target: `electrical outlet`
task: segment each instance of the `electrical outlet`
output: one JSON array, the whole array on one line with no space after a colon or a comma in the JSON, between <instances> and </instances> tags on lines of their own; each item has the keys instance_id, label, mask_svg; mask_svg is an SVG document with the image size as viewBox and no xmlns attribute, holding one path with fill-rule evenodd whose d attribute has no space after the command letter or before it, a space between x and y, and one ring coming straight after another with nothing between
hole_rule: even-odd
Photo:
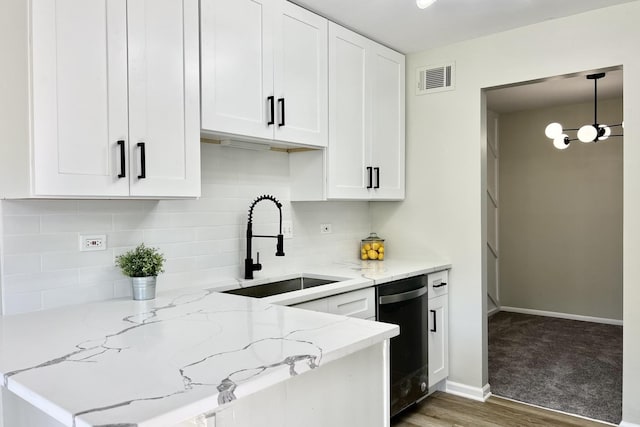
<instances>
[{"instance_id":1,"label":"electrical outlet","mask_svg":"<svg viewBox=\"0 0 640 427\"><path fill-rule=\"evenodd\" d=\"M293 228L292 221L282 221L282 233L285 239L289 239L293 238Z\"/></svg>"},{"instance_id":2,"label":"electrical outlet","mask_svg":"<svg viewBox=\"0 0 640 427\"><path fill-rule=\"evenodd\" d=\"M107 246L106 235L89 235L85 236L81 235L79 239L80 251L99 251L106 250Z\"/></svg>"},{"instance_id":3,"label":"electrical outlet","mask_svg":"<svg viewBox=\"0 0 640 427\"><path fill-rule=\"evenodd\" d=\"M320 226L320 230L321 234L327 234L332 233L332 225L330 224L321 224Z\"/></svg>"}]
</instances>

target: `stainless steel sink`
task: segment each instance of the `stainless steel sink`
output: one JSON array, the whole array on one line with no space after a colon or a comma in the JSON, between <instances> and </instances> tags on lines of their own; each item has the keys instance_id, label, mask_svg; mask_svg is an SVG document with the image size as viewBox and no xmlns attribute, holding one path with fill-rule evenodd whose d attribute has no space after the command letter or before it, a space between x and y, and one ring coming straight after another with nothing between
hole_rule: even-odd
<instances>
[{"instance_id":1,"label":"stainless steel sink","mask_svg":"<svg viewBox=\"0 0 640 427\"><path fill-rule=\"evenodd\" d=\"M260 298L267 297L293 291L300 290L337 282L337 280L323 279L302 276L299 277L243 288L226 291L224 293Z\"/></svg>"}]
</instances>

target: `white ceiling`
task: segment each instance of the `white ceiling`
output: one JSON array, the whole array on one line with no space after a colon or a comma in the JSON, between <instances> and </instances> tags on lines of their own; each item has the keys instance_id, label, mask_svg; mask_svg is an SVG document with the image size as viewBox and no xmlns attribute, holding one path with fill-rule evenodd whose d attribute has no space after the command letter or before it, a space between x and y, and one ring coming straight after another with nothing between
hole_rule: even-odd
<instances>
[{"instance_id":1,"label":"white ceiling","mask_svg":"<svg viewBox=\"0 0 640 427\"><path fill-rule=\"evenodd\" d=\"M596 70L569 76L559 76L554 78L532 82L524 82L520 84L501 88L491 89L486 92L487 98L487 108L498 113L503 113L584 102L592 102L594 98L594 81L586 79L586 75L600 71L606 71L605 77L598 80L598 99L622 98L623 94L623 69L616 70Z\"/></svg>"},{"instance_id":2,"label":"white ceiling","mask_svg":"<svg viewBox=\"0 0 640 427\"><path fill-rule=\"evenodd\" d=\"M417 8L415 0L290 0L297 4L403 53L412 53L544 21L563 17L591 10L639 0L437 0L435 4L424 10ZM583 77L596 69L576 76L564 76L537 82L527 82L521 85L488 92L488 107L497 112L508 112L570 103L585 102L593 99L593 82ZM607 73L606 77L598 82L599 99L622 96L622 71Z\"/></svg>"},{"instance_id":3,"label":"white ceiling","mask_svg":"<svg viewBox=\"0 0 640 427\"><path fill-rule=\"evenodd\" d=\"M418 9L415 0L291 0L296 3L353 30L405 54L420 51L544 21L567 16L591 10L639 0L439 0L427 9Z\"/></svg>"}]
</instances>

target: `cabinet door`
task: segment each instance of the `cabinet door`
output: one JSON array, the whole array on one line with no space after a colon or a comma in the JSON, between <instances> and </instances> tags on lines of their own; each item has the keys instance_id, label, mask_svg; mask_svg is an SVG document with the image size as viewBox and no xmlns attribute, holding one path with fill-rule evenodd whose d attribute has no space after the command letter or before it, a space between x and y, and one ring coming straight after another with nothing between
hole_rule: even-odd
<instances>
[{"instance_id":1,"label":"cabinet door","mask_svg":"<svg viewBox=\"0 0 640 427\"><path fill-rule=\"evenodd\" d=\"M130 140L130 154L131 196L200 196L199 65L198 0L128 0Z\"/></svg>"},{"instance_id":2,"label":"cabinet door","mask_svg":"<svg viewBox=\"0 0 640 427\"><path fill-rule=\"evenodd\" d=\"M120 171L120 141L126 146L128 139L127 94L127 21L125 0L56 0L32 0L32 43L33 185L32 194L42 196L124 196L129 194L129 177L117 178Z\"/></svg>"},{"instance_id":3,"label":"cabinet door","mask_svg":"<svg viewBox=\"0 0 640 427\"><path fill-rule=\"evenodd\" d=\"M403 55L377 44L371 50L370 61L371 59L370 75L373 80L371 87L372 93L372 102L371 165L374 169L374 183L371 198L376 199L396 200L404 198L405 183L405 59Z\"/></svg>"},{"instance_id":4,"label":"cabinet door","mask_svg":"<svg viewBox=\"0 0 640 427\"><path fill-rule=\"evenodd\" d=\"M318 146L326 146L328 137L328 52L327 43L328 21L324 18L287 1L282 1L276 17L274 44L276 111L275 140Z\"/></svg>"},{"instance_id":5,"label":"cabinet door","mask_svg":"<svg viewBox=\"0 0 640 427\"><path fill-rule=\"evenodd\" d=\"M330 22L329 32L329 142L327 164L327 198L369 199L369 174L367 168L369 164L369 148L371 113L368 102L369 83L367 77L367 50L371 43L368 39Z\"/></svg>"},{"instance_id":6,"label":"cabinet door","mask_svg":"<svg viewBox=\"0 0 640 427\"><path fill-rule=\"evenodd\" d=\"M429 387L448 377L448 295L442 295L428 300L429 314L429 335L428 344L429 358Z\"/></svg>"},{"instance_id":7,"label":"cabinet door","mask_svg":"<svg viewBox=\"0 0 640 427\"><path fill-rule=\"evenodd\" d=\"M273 139L272 108L276 108L275 101L267 98L273 96L273 39L274 5L276 0L201 0L201 20L202 126L203 130L219 133L238 134L253 137Z\"/></svg>"}]
</instances>

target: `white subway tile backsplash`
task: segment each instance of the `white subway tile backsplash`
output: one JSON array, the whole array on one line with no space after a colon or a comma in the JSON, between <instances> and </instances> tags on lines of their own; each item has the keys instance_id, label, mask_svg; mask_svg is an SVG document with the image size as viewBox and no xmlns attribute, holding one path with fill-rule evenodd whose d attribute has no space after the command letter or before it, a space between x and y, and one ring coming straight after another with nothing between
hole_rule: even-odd
<instances>
[{"instance_id":1,"label":"white subway tile backsplash","mask_svg":"<svg viewBox=\"0 0 640 427\"><path fill-rule=\"evenodd\" d=\"M136 246L143 241L143 230L128 230L126 231L117 231L106 233L107 239L107 247L110 248L129 247Z\"/></svg>"},{"instance_id":2,"label":"white subway tile backsplash","mask_svg":"<svg viewBox=\"0 0 640 427\"><path fill-rule=\"evenodd\" d=\"M7 216L16 215L34 215L39 216L57 214L74 214L78 212L78 201L72 200L30 200L26 201L22 200L3 200L3 215Z\"/></svg>"},{"instance_id":3,"label":"white subway tile backsplash","mask_svg":"<svg viewBox=\"0 0 640 427\"><path fill-rule=\"evenodd\" d=\"M103 281L107 281L112 282L126 278L114 264L109 266L91 267L83 267L78 269L78 279L79 283L95 283Z\"/></svg>"},{"instance_id":4,"label":"white subway tile backsplash","mask_svg":"<svg viewBox=\"0 0 640 427\"><path fill-rule=\"evenodd\" d=\"M280 152L256 152L202 144L202 197L195 200L0 200L3 275L0 280L6 314L37 310L112 298L131 297L130 279L124 276L114 265L114 257L142 243L161 249L167 259L166 272L158 277L158 291L193 286L209 286L221 281L240 277L245 256L245 237L248 209L257 196L273 194L283 205L283 219L293 221L294 238L284 240L286 257L275 257L275 239L255 239L253 258L259 249L263 269L257 276L286 271L293 261L306 262L323 262L334 259L352 259L356 257L359 241L369 233L369 207L367 202L289 202L288 154ZM271 202L260 202L254 210L254 234L276 234L278 225L278 211ZM107 251L80 252L78 240L80 234L105 234L107 238ZM325 236L319 233L319 223L332 223L333 233Z\"/></svg>"},{"instance_id":5,"label":"white subway tile backsplash","mask_svg":"<svg viewBox=\"0 0 640 427\"><path fill-rule=\"evenodd\" d=\"M171 227L171 215L166 213L140 212L142 213L128 214L117 214L113 215L113 231L149 229L158 229Z\"/></svg>"},{"instance_id":6,"label":"white subway tile backsplash","mask_svg":"<svg viewBox=\"0 0 640 427\"><path fill-rule=\"evenodd\" d=\"M235 225L218 226L203 228L196 228L196 239L201 241L208 240L214 240L236 238L244 238L246 229L246 224L233 224Z\"/></svg>"},{"instance_id":7,"label":"white subway tile backsplash","mask_svg":"<svg viewBox=\"0 0 640 427\"><path fill-rule=\"evenodd\" d=\"M55 289L63 287L70 287L78 285L78 271L73 268L68 270L64 270L49 272L29 273L25 274L9 275L4 276L3 281L3 291L5 296L9 294L18 293L41 291L48 289Z\"/></svg>"},{"instance_id":8,"label":"white subway tile backsplash","mask_svg":"<svg viewBox=\"0 0 640 427\"><path fill-rule=\"evenodd\" d=\"M23 293L5 293L3 296L3 313L6 315L18 314L23 313L41 310L42 308L42 296L41 292L25 292Z\"/></svg>"},{"instance_id":9,"label":"white subway tile backsplash","mask_svg":"<svg viewBox=\"0 0 640 427\"><path fill-rule=\"evenodd\" d=\"M30 254L26 255L4 255L4 275L10 275L28 273L36 273L41 271L41 256L38 254Z\"/></svg>"},{"instance_id":10,"label":"white subway tile backsplash","mask_svg":"<svg viewBox=\"0 0 640 427\"><path fill-rule=\"evenodd\" d=\"M60 233L57 234L21 235L7 235L3 236L4 242L4 255L25 254L38 254L52 252L71 251L78 248L78 233Z\"/></svg>"},{"instance_id":11,"label":"white subway tile backsplash","mask_svg":"<svg viewBox=\"0 0 640 427\"><path fill-rule=\"evenodd\" d=\"M6 216L4 220L4 235L37 234L40 232L40 216L28 216Z\"/></svg>"},{"instance_id":12,"label":"white subway tile backsplash","mask_svg":"<svg viewBox=\"0 0 640 427\"><path fill-rule=\"evenodd\" d=\"M146 245L156 245L166 243L173 243L195 241L195 230L192 228L188 228L182 229L180 228L155 229L144 230L143 235L143 240Z\"/></svg>"},{"instance_id":13,"label":"white subway tile backsplash","mask_svg":"<svg viewBox=\"0 0 640 427\"><path fill-rule=\"evenodd\" d=\"M112 282L105 282L103 283L93 284L86 286L77 286L46 290L42 292L42 305L44 309L48 309L55 308L72 304L81 304L109 299L114 297L114 292Z\"/></svg>"},{"instance_id":14,"label":"white subway tile backsplash","mask_svg":"<svg viewBox=\"0 0 640 427\"><path fill-rule=\"evenodd\" d=\"M85 214L81 215L46 215L41 217L41 233L79 232L91 232L91 233L111 231L113 228L112 215L104 214Z\"/></svg>"},{"instance_id":15,"label":"white subway tile backsplash","mask_svg":"<svg viewBox=\"0 0 640 427\"><path fill-rule=\"evenodd\" d=\"M81 252L77 251L71 252L66 252L48 253L42 255L42 270L43 272L67 269L74 269L86 267L112 266L114 262L113 250L106 250L104 251L95 251Z\"/></svg>"},{"instance_id":16,"label":"white subway tile backsplash","mask_svg":"<svg viewBox=\"0 0 640 427\"><path fill-rule=\"evenodd\" d=\"M107 213L114 214L137 213L144 213L156 210L161 201L153 200L78 200L78 214L103 214Z\"/></svg>"}]
</instances>

